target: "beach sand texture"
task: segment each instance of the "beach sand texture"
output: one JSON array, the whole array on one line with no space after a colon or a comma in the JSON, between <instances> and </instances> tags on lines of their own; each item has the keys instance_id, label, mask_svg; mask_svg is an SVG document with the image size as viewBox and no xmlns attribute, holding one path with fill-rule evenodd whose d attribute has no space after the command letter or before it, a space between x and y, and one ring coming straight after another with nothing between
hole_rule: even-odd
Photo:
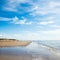
<instances>
[{"instance_id":1,"label":"beach sand texture","mask_svg":"<svg viewBox=\"0 0 60 60\"><path fill-rule=\"evenodd\" d=\"M16 51L14 53L16 53L17 52L17 54L14 54L12 53L13 51L10 51L10 50L8 51L8 50L4 50L2 51L2 50L0 50L0 60L60 60L60 58L57 55L49 55L49 56L48 55L43 55L43 54L41 55L41 54L37 54L35 55L35 54L19 54L18 52L19 52L20 50L17 50L17 51L13 50ZM28 46L31 43L31 41L19 41L19 40L15 40L15 39L0 39L0 49L1 49L2 46L3 48L7 47L8 48L9 47L10 48L10 47L16 47L16 46ZM45 46L43 46L44 48ZM10 53L12 53L11 55ZM49 49L52 50L52 49ZM7 52L5 53L5 52ZM32 45L33 46L33 45ZM35 45L36 46L36 45ZM48 47L47 47L48 48ZM53 51L54 51L54 50ZM18 51L18 52L17 51ZM7 53L7 54L6 53ZM8 54L9 53L9 54Z\"/></svg>"},{"instance_id":2,"label":"beach sand texture","mask_svg":"<svg viewBox=\"0 0 60 60\"><path fill-rule=\"evenodd\" d=\"M4 40L0 39L0 47L11 47L16 46L14 47L19 46L25 46L31 43L31 41L22 41L11 39L2 39Z\"/></svg>"},{"instance_id":3,"label":"beach sand texture","mask_svg":"<svg viewBox=\"0 0 60 60\"><path fill-rule=\"evenodd\" d=\"M34 55L35 56L29 55L0 55L0 60L60 60L58 59L49 58L48 56L48 58L40 56Z\"/></svg>"}]
</instances>

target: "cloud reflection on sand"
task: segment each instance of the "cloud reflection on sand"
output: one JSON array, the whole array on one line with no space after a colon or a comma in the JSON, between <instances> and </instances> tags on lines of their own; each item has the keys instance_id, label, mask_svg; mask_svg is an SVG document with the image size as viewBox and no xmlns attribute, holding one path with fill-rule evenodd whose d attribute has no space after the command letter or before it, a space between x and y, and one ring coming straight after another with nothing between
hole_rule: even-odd
<instances>
[{"instance_id":1,"label":"cloud reflection on sand","mask_svg":"<svg viewBox=\"0 0 60 60\"><path fill-rule=\"evenodd\" d=\"M59 57L60 57L60 50L59 52L56 48L43 44L39 44L35 42L32 42L31 44L26 47L31 51L34 50L35 52L35 50L39 51L41 47L42 48L45 48L49 50L50 52ZM37 48L38 48L38 49L37 50Z\"/></svg>"}]
</instances>

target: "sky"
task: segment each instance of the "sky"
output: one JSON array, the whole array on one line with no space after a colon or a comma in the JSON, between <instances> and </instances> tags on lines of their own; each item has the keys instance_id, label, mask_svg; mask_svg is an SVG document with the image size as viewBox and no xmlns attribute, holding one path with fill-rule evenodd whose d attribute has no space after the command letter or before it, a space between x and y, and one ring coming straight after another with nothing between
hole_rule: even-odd
<instances>
[{"instance_id":1,"label":"sky","mask_svg":"<svg viewBox=\"0 0 60 60\"><path fill-rule=\"evenodd\" d=\"M10 38L22 40L60 40L60 0L0 0L0 38Z\"/></svg>"}]
</instances>

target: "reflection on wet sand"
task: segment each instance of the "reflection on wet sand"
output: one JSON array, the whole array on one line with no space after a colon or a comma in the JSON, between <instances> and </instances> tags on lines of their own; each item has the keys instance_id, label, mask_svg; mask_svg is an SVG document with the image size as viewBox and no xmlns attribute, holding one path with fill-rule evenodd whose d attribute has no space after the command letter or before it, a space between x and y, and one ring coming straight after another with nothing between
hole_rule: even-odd
<instances>
[{"instance_id":1,"label":"reflection on wet sand","mask_svg":"<svg viewBox=\"0 0 60 60\"><path fill-rule=\"evenodd\" d=\"M5 48L0 48L0 60L60 60L60 52L55 48L44 44L40 44L33 42L31 44L26 47L19 47L13 48L15 47L9 48L11 47ZM38 52L37 53L37 54L34 53Z\"/></svg>"},{"instance_id":2,"label":"reflection on wet sand","mask_svg":"<svg viewBox=\"0 0 60 60\"><path fill-rule=\"evenodd\" d=\"M51 52L60 58L60 52L55 48L51 47L47 45L42 45L44 44L40 45L41 47L49 49L50 53Z\"/></svg>"},{"instance_id":3,"label":"reflection on wet sand","mask_svg":"<svg viewBox=\"0 0 60 60\"><path fill-rule=\"evenodd\" d=\"M49 56L50 57L46 56L36 55L32 55L32 60L60 60L59 58L57 58L53 57L53 58Z\"/></svg>"},{"instance_id":4,"label":"reflection on wet sand","mask_svg":"<svg viewBox=\"0 0 60 60\"><path fill-rule=\"evenodd\" d=\"M60 60L60 59L57 58L45 57L38 55L0 55L0 60Z\"/></svg>"},{"instance_id":5,"label":"reflection on wet sand","mask_svg":"<svg viewBox=\"0 0 60 60\"><path fill-rule=\"evenodd\" d=\"M31 56L29 55L0 55L0 60L32 60Z\"/></svg>"}]
</instances>

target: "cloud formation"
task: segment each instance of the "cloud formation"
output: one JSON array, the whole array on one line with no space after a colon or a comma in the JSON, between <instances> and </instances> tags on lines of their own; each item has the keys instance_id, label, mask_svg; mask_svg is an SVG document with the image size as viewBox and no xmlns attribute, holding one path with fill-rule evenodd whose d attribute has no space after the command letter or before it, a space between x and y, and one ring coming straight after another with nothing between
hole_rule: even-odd
<instances>
[{"instance_id":1,"label":"cloud formation","mask_svg":"<svg viewBox=\"0 0 60 60\"><path fill-rule=\"evenodd\" d=\"M42 21L44 22L37 23L43 25L54 24L56 22L52 21L44 21L46 22Z\"/></svg>"},{"instance_id":2,"label":"cloud formation","mask_svg":"<svg viewBox=\"0 0 60 60\"><path fill-rule=\"evenodd\" d=\"M31 21L27 22L29 20L23 17L22 18L20 21L19 18L15 16L13 19L12 23L17 24L25 24L29 25L33 23Z\"/></svg>"},{"instance_id":3,"label":"cloud formation","mask_svg":"<svg viewBox=\"0 0 60 60\"><path fill-rule=\"evenodd\" d=\"M7 22L7 20L9 24L13 24L14 26L18 25L20 25L18 26L23 25L23 26L20 31L19 29L19 33L15 34L17 33L15 33L14 37L19 38L20 37L22 39L40 39L44 40L45 39L49 40L52 39L50 40L54 39L52 40L57 39L59 40L60 39L59 35L60 35L59 31L60 33L60 1L58 0L6 0L2 6L1 4L3 13L3 15L1 11L0 21L3 21ZM22 31L24 28L24 34ZM27 29L29 32L26 32ZM13 17L10 17L11 16ZM20 26L19 28L20 29Z\"/></svg>"}]
</instances>

